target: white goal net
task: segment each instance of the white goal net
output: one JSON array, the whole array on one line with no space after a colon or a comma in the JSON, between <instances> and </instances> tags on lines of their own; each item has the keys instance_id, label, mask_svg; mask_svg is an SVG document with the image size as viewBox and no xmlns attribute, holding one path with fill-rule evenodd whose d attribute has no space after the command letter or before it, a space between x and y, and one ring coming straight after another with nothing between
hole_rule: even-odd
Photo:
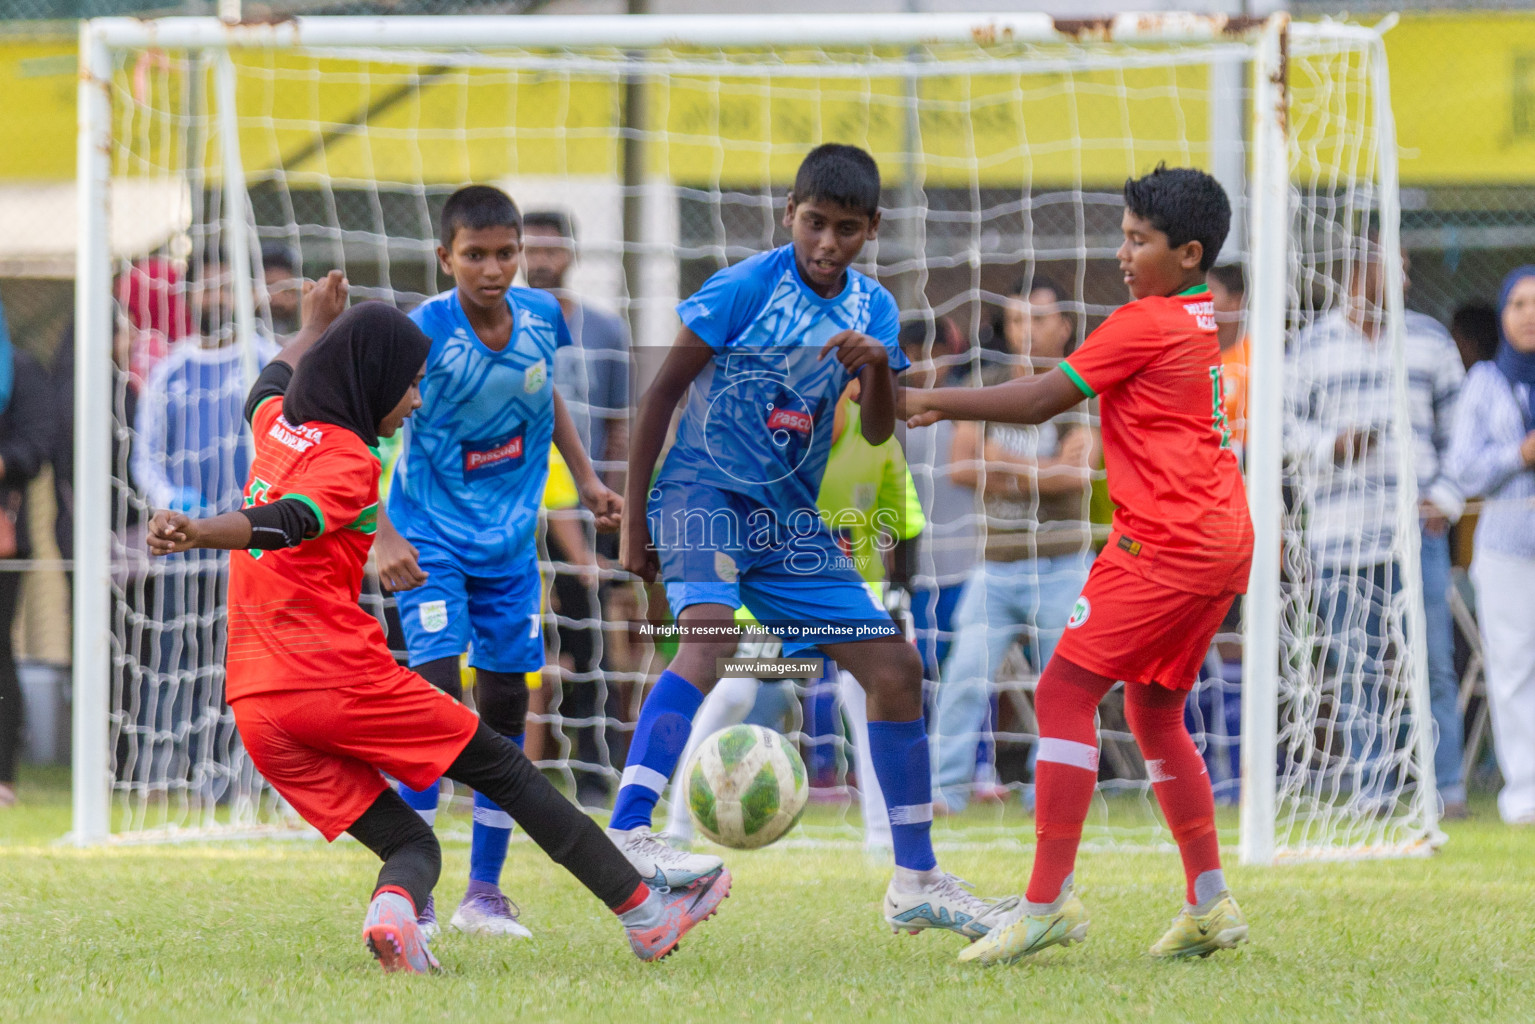
<instances>
[{"instance_id":1,"label":"white goal net","mask_svg":"<svg viewBox=\"0 0 1535 1024\"><path fill-rule=\"evenodd\" d=\"M565 286L581 305L626 319L637 378L675 331L674 305L718 268L785 241L782 204L799 159L819 142L856 143L876 156L886 185L880 234L861 259L899 300L910 352L925 371L971 382L1036 366L1017 310L1047 281L1077 343L1125 299L1115 264L1123 181L1164 163L1209 168L1231 192L1238 219L1220 261L1246 267L1253 373L1245 432L1259 537L1257 587L1213 651L1188 713L1220 797L1244 799L1240 834L1249 857L1414 849L1431 832L1413 486L1401 351L1393 144L1379 37L1357 27L1242 24L1183 16L1058 26L1045 16L822 18L803 28L762 18L323 18L230 28L202 19L90 22L83 35L78 466L77 687L76 838L159 837L293 826L246 760L221 693L226 561L214 556L151 564L142 555L142 525L152 505L209 513L238 506L250 444L236 417L245 388L285 329L291 278L342 268L355 297L411 307L449 285L436 268L437 214L448 194L471 181L502 186L525 211L558 211L573 223L577 256ZM1042 558L1005 556L1026 600L998 619L969 730L946 734L937 725L960 621L946 621L999 539L1062 518L1082 526L1063 578L1085 569L1110 513L1100 471L1064 502L1032 489L1005 511L986 500L986 459L956 477L952 436L907 438L912 473L929 521L911 566L918 639L927 661L935 747L969 764L959 813L937 825L941 842L1031 841L1032 685L1076 595L1054 609ZM568 551L544 567L554 592L545 620L550 665L534 688L529 751L591 803L616 782L639 703L667 659L640 624L664 620L664 606L612 567L581 575ZM1354 397L1334 390L1308 422L1297 375L1331 373L1317 332L1349 311L1359 261L1372 261L1385 387L1368 424L1337 421ZM835 809L808 822L809 837L856 836L858 759L834 706L802 687L779 711ZM1168 841L1114 695L1103 706L1103 774L1088 840L1113 845ZM131 197L163 209L163 244L114 263L104 254L105 205ZM1303 434L1359 426L1380 441L1354 461L1309 461L1297 455ZM1011 440L1027 459L1050 460L1069 430L1092 433L1096 411L1084 405L1071 422ZM573 361L561 382L580 415L625 415L596 393L591 361ZM1322 540L1323 523L1337 535L1374 537L1375 548ZM371 587L364 600L386 619L391 601Z\"/></svg>"}]
</instances>

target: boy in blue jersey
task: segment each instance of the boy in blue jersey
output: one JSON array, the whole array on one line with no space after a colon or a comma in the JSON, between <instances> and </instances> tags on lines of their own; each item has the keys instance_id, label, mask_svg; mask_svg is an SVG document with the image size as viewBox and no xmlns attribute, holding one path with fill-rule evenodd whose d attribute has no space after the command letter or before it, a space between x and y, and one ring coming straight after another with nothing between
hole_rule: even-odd
<instances>
[{"instance_id":1,"label":"boy in blue jersey","mask_svg":"<svg viewBox=\"0 0 1535 1024\"><path fill-rule=\"evenodd\" d=\"M599 530L617 526L622 500L599 481L580 443L575 426L551 380L555 351L571 341L558 301L546 292L510 287L521 260L521 215L512 200L494 187L472 185L454 193L443 207L438 261L457 286L420 305L410 316L432 341L421 388L423 408L409 426L385 514L381 508L376 549L381 584L395 592L411 668L454 697L460 696L459 659L467 647L476 673L476 703L482 720L520 746L528 702L525 673L542 669L544 658L535 532L552 439L575 479L582 502L596 517ZM464 933L529 937L515 906L498 888L513 819L478 792L475 796L468 890L450 923ZM439 790L435 784L420 792L402 788L402 795L430 823L435 817ZM421 920L428 934L436 930L435 908L429 900Z\"/></svg>"},{"instance_id":2,"label":"boy in blue jersey","mask_svg":"<svg viewBox=\"0 0 1535 1024\"><path fill-rule=\"evenodd\" d=\"M720 271L678 309L684 326L641 404L633 435L622 541L624 567L650 581L660 574L681 630L677 654L642 707L609 830L643 875L666 844L650 832L652 810L687 741L691 719L719 678L718 661L735 652L734 610L744 603L761 623L781 635L786 656L816 647L855 677L868 696L869 757L887 802L897 869L884 900L884 919L895 931L940 927L976 940L1005 919L1018 899L982 900L936 866L930 836L932 813L927 738L922 720L921 660L838 547L816 504L832 441L834 408L849 379L861 380L861 433L876 446L894 433L895 372L908 364L897 343L898 309L886 289L849 266L879 228L880 175L872 157L857 147L830 144L811 151L797 173L784 221L793 243ZM652 489L651 480L673 410L686 393L689 398L672 447Z\"/></svg>"}]
</instances>

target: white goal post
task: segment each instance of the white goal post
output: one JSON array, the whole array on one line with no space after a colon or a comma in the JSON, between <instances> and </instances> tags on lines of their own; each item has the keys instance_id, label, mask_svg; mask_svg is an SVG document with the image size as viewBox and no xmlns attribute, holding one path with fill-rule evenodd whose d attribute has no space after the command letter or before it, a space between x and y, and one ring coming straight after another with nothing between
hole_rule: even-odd
<instances>
[{"instance_id":1,"label":"white goal post","mask_svg":"<svg viewBox=\"0 0 1535 1024\"><path fill-rule=\"evenodd\" d=\"M122 751L154 740L171 760L212 759L233 741L219 714L221 672L186 689L211 709L205 736L128 705L124 684L165 700L182 682L148 651L169 626L155 615L180 615L204 661L220 651L218 584L199 592L203 608L156 612L125 590L122 522L128 474L113 443L134 433L122 410L124 383L108 370L119 328L108 223L115 182L156 177L188 209L168 249L221 259L235 283L224 318L248 376L268 320L259 266L263 237L304 242L306 262L345 256L359 231L381 254L368 298L419 299L433 279L428 201L440 183L397 162L432 146L463 144L463 185L473 173L476 138L510 151L532 137L556 155L549 166L506 172L527 192L590 196L609 224L586 260L645 346L669 341L671 306L699 266L724 265L772 234L774 188L808 145L780 139L774 119L789 111L831 142L839 110L857 108L893 141L881 160L896 206L868 263L896 281L904 316L967 318L972 339L1003 292L996 275L1050 268L1067 274L1078 333L1113 307L1097 290L1106 232L1117 226L1117 184L1165 159L1208 166L1228 187L1239 215L1225 258L1245 261L1251 360L1246 466L1257 541L1253 573L1241 620L1241 858L1416 854L1431 847L1437 821L1405 363L1395 138L1381 33L1356 25L1158 13L1068 24L1040 14L821 15L817 16L300 17L271 23L229 24L213 18L98 19L82 23L80 45L76 320L73 842L91 845L119 837L224 834L271 820L258 801L224 813L189 772L168 788L181 811L146 813L168 785L124 773ZM1367 466L1311 467L1293 450L1295 354L1314 325L1343 314L1352 273L1361 259L1380 259L1385 289L1368 300L1385 310L1393 401L1379 425L1399 484L1388 496L1389 539L1380 563L1321 566L1307 554L1318 487L1368 487ZM281 222L253 209L249 145L308 134L319 147L354 138L377 147L338 170L274 171L264 181ZM479 125L445 100L425 119L424 93L443 82L468 97L479 75L504 91L513 112L527 82L551 83L556 112L528 110L529 124ZM413 231L352 226L332 210L297 212L293 196L312 191L334 205L328 173L376 208L387 187L426 217ZM1381 636L1375 658L1338 656L1329 583L1379 566L1388 584L1343 610ZM326 109L321 86L389 88L413 113L348 120ZM1108 842L1163 843L1143 777L1101 787L1108 800L1128 791L1147 809L1143 825L1099 831ZM665 83L672 90L630 124L617 111L633 82ZM615 109L581 118L560 105L596 80ZM583 159L607 176L584 194L558 184ZM762 120L761 134L723 122L726 111ZM666 156L643 155L644 174L621 163L665 140ZM314 109L281 106L297 82ZM994 742L1029 744L1026 720ZM143 755L141 771L164 771L161 755Z\"/></svg>"}]
</instances>

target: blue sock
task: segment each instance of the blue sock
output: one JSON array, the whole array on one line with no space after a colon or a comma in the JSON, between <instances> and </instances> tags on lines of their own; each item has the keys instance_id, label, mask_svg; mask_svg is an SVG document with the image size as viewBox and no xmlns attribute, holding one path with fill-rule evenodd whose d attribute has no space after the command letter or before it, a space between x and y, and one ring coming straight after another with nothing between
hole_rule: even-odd
<instances>
[{"instance_id":1,"label":"blue sock","mask_svg":"<svg viewBox=\"0 0 1535 1024\"><path fill-rule=\"evenodd\" d=\"M490 799L479 792L475 792L473 802L473 822L472 826L469 875L471 883L478 882L498 886L506 857L510 837L514 823L513 819ZM524 734L507 737L521 749L523 745Z\"/></svg>"},{"instance_id":2,"label":"blue sock","mask_svg":"<svg viewBox=\"0 0 1535 1024\"><path fill-rule=\"evenodd\" d=\"M610 823L612 829L625 830L650 826L653 809L684 751L690 734L692 720L705 697L700 690L678 674L668 670L663 673L642 707L628 755Z\"/></svg>"},{"instance_id":3,"label":"blue sock","mask_svg":"<svg viewBox=\"0 0 1535 1024\"><path fill-rule=\"evenodd\" d=\"M919 871L930 870L937 867L930 836L932 822L931 771L928 742L923 720L919 718L907 722L869 721L869 757L887 802L896 866Z\"/></svg>"},{"instance_id":4,"label":"blue sock","mask_svg":"<svg viewBox=\"0 0 1535 1024\"><path fill-rule=\"evenodd\" d=\"M406 803L421 816L428 826L434 826L438 808L440 780L421 790L412 789L401 782L398 788L399 793Z\"/></svg>"}]
</instances>

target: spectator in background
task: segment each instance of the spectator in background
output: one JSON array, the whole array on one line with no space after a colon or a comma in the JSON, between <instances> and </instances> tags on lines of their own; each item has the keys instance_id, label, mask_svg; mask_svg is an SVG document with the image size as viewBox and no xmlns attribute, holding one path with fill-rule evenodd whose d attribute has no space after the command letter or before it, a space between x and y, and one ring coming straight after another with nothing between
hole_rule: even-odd
<instances>
[{"instance_id":1,"label":"spectator in background","mask_svg":"<svg viewBox=\"0 0 1535 1024\"><path fill-rule=\"evenodd\" d=\"M22 579L21 572L4 562L32 557L26 489L48 457L53 437L56 411L52 406L48 381L40 365L28 353L14 346L3 313L0 309L0 809L16 803L15 784L23 714L20 689L12 644L12 630Z\"/></svg>"},{"instance_id":2,"label":"spectator in background","mask_svg":"<svg viewBox=\"0 0 1535 1024\"><path fill-rule=\"evenodd\" d=\"M557 354L554 370L555 384L565 401L591 459L610 485L621 489L628 451L629 369L630 335L623 318L580 301L566 286L566 279L575 261L576 241L570 218L563 211L531 211L524 216L524 271L529 287L551 291L558 297L573 343Z\"/></svg>"},{"instance_id":3,"label":"spectator in background","mask_svg":"<svg viewBox=\"0 0 1535 1024\"><path fill-rule=\"evenodd\" d=\"M1035 670L1042 673L1082 591L1091 561L1090 468L1097 460L1097 440L1082 408L1037 426L957 422L953 428L950 479L980 495L986 514L985 560L967 578L955 612L956 635L937 690L931 735L934 769L934 799L951 812L963 809L972 791L992 793L998 784L991 765L977 775L976 754L991 703L992 685L1007 651L1022 628ZM1018 281L1003 313L1003 334L1014 363L982 374L1014 377L1043 372L1061 363L1075 337L1075 325L1062 307L1066 294L1055 284L1039 277Z\"/></svg>"},{"instance_id":4,"label":"spectator in background","mask_svg":"<svg viewBox=\"0 0 1535 1024\"><path fill-rule=\"evenodd\" d=\"M192 324L180 271L169 259L160 256L135 261L117 281L118 306L127 318L128 329L119 339L128 349L116 359L127 368L129 384L135 392L141 389L150 372L168 353L170 349L192 333Z\"/></svg>"},{"instance_id":5,"label":"spectator in background","mask_svg":"<svg viewBox=\"0 0 1535 1024\"><path fill-rule=\"evenodd\" d=\"M192 308L203 332L197 341L177 345L150 372L138 401L130 468L150 508L178 511L199 519L241 508L252 445L242 412L250 383L231 323L232 283L219 262L203 263L194 285ZM222 710L222 629L211 628L222 619L227 583L227 552L196 550L158 560L152 570L155 604L151 618L159 630L156 661L144 673L134 717L142 732L133 779L160 789L184 780L200 784L207 779L170 780L171 762L191 730L191 761L194 766L208 756ZM257 367L264 366L277 349L273 341L257 336Z\"/></svg>"},{"instance_id":6,"label":"spectator in background","mask_svg":"<svg viewBox=\"0 0 1535 1024\"><path fill-rule=\"evenodd\" d=\"M924 664L924 679L936 681L951 644L953 614L965 580L978 558L977 535L984 511L972 488L956 484L951 477L951 454L955 424L947 419L934 424L904 431L903 445L920 507L927 513L927 526L915 565L910 567L911 607L916 643ZM910 321L901 327L900 344L913 364L901 378L906 387L933 387L944 381L949 368L926 358L928 327L924 321ZM935 320L935 337L960 336L960 332L946 316Z\"/></svg>"},{"instance_id":7,"label":"spectator in background","mask_svg":"<svg viewBox=\"0 0 1535 1024\"><path fill-rule=\"evenodd\" d=\"M1215 311L1218 338L1222 359L1222 405L1233 448L1239 460L1245 463L1246 415L1249 366L1251 362L1251 341L1245 329L1245 273L1241 264L1225 264L1212 267L1206 275Z\"/></svg>"},{"instance_id":8,"label":"spectator in background","mask_svg":"<svg viewBox=\"0 0 1535 1024\"><path fill-rule=\"evenodd\" d=\"M1455 342L1467 371L1477 362L1493 360L1496 356L1500 342L1500 323L1498 310L1486 302L1476 301L1459 306L1453 313L1450 328L1450 333Z\"/></svg>"},{"instance_id":9,"label":"spectator in background","mask_svg":"<svg viewBox=\"0 0 1535 1024\"><path fill-rule=\"evenodd\" d=\"M530 211L523 216L524 271L529 287L551 291L558 297L573 343L556 351L553 379L596 469L615 490L622 491L628 443L629 369L630 336L624 319L580 301L566 286L576 256L576 240L569 215L559 211ZM594 535L581 508L569 511L551 511L545 540L550 558L556 565L551 598L558 612L558 641L567 685L560 710L564 719L590 723L574 727L576 802L585 807L604 807L610 794L610 779L596 768L610 762L608 720L619 715L617 689L609 687L603 670L602 615L594 551L616 558L616 534Z\"/></svg>"},{"instance_id":10,"label":"spectator in background","mask_svg":"<svg viewBox=\"0 0 1535 1024\"><path fill-rule=\"evenodd\" d=\"M1500 340L1494 361L1477 362L1468 373L1455 415L1448 461L1465 493L1485 496L1476 529L1471 575L1478 594L1478 616L1483 637L1487 690L1498 763L1505 782L1497 800L1501 818L1512 824L1535 825L1535 266L1524 266L1507 275L1500 292Z\"/></svg>"},{"instance_id":11,"label":"spectator in background","mask_svg":"<svg viewBox=\"0 0 1535 1024\"><path fill-rule=\"evenodd\" d=\"M1320 318L1300 335L1288 358L1286 409L1289 454L1299 472L1299 493L1310 505L1307 546L1319 568L1318 612L1326 626L1325 659L1338 678L1337 723L1349 740L1349 753L1367 796L1389 798L1387 788L1399 782L1383 753L1391 730L1380 727L1389 705L1384 683L1386 647L1385 609L1400 586L1400 567L1392 562L1396 492L1396 438L1391 430L1391 356L1380 342L1385 328L1384 274L1378 241L1370 236L1352 263L1344 305ZM1450 423L1465 371L1452 339L1436 320L1408 311L1404 323L1413 456L1420 499L1421 557L1431 710L1436 727L1435 776L1446 817L1464 817L1466 796L1461 771L1463 732L1453 660L1453 629L1448 600L1450 584L1449 526L1461 513L1465 502L1446 459Z\"/></svg>"},{"instance_id":12,"label":"spectator in background","mask_svg":"<svg viewBox=\"0 0 1535 1024\"><path fill-rule=\"evenodd\" d=\"M902 325L899 334L899 345L912 363L911 378L918 387L939 387L961 382L968 371L967 355L969 350L969 341L952 319L946 316L938 316L931 319L910 320Z\"/></svg>"},{"instance_id":13,"label":"spectator in background","mask_svg":"<svg viewBox=\"0 0 1535 1024\"><path fill-rule=\"evenodd\" d=\"M302 294L301 264L296 252L289 246L277 241L268 241L262 244L261 253L262 269L272 329L277 338L284 338L297 332L300 326L300 306ZM258 291L257 314L261 312Z\"/></svg>"}]
</instances>

